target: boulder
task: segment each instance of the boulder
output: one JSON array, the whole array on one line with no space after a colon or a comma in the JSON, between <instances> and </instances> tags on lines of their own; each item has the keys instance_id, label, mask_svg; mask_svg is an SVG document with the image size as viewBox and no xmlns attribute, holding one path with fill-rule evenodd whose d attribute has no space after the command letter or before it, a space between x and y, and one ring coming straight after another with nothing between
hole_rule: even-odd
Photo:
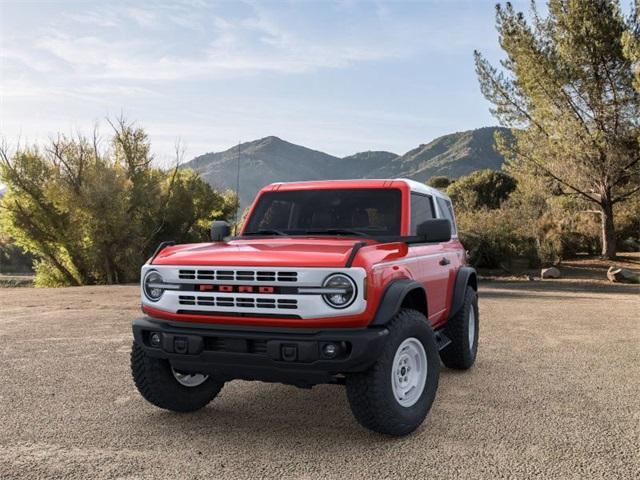
<instances>
[{"instance_id":1,"label":"boulder","mask_svg":"<svg viewBox=\"0 0 640 480\"><path fill-rule=\"evenodd\" d=\"M611 266L607 272L607 277L611 282L618 283L637 283L639 280L637 275L632 271L628 269Z\"/></svg>"},{"instance_id":2,"label":"boulder","mask_svg":"<svg viewBox=\"0 0 640 480\"><path fill-rule=\"evenodd\" d=\"M545 268L541 270L541 278L543 279L560 278L561 274L558 268L554 267L549 267L551 268Z\"/></svg>"}]
</instances>

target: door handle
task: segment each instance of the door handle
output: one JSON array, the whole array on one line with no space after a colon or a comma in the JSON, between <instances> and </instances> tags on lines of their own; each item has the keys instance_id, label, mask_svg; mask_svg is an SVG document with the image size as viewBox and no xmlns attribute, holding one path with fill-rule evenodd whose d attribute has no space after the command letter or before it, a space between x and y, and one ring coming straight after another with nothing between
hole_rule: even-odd
<instances>
[{"instance_id":1,"label":"door handle","mask_svg":"<svg viewBox=\"0 0 640 480\"><path fill-rule=\"evenodd\" d=\"M445 266L451 263L449 259L445 257L444 257L440 259L439 263L441 266Z\"/></svg>"}]
</instances>

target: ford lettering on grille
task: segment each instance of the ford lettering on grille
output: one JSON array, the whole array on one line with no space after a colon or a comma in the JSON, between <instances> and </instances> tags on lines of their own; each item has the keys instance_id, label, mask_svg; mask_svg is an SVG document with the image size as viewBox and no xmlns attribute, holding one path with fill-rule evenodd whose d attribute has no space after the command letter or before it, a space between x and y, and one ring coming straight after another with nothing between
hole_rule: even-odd
<instances>
[{"instance_id":1,"label":"ford lettering on grille","mask_svg":"<svg viewBox=\"0 0 640 480\"><path fill-rule=\"evenodd\" d=\"M202 292L214 292L237 293L252 293L271 294L275 293L275 287L271 286L236 285L224 285L204 284L198 285L198 290Z\"/></svg>"}]
</instances>

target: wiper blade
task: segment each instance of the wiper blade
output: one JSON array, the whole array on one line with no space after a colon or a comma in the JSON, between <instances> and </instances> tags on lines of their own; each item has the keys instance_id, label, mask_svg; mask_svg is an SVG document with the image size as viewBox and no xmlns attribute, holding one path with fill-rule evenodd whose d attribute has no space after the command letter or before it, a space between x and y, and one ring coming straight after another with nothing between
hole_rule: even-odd
<instances>
[{"instance_id":1,"label":"wiper blade","mask_svg":"<svg viewBox=\"0 0 640 480\"><path fill-rule=\"evenodd\" d=\"M288 234L282 231L274 229L263 229L255 231L251 232L247 232L243 234L246 236L253 235L273 235L284 236L288 236Z\"/></svg>"},{"instance_id":2,"label":"wiper blade","mask_svg":"<svg viewBox=\"0 0 640 480\"><path fill-rule=\"evenodd\" d=\"M306 230L304 234L316 234L339 235L348 235L364 237L368 237L369 235L365 233L355 230L350 229L334 228L336 229L314 230Z\"/></svg>"}]
</instances>

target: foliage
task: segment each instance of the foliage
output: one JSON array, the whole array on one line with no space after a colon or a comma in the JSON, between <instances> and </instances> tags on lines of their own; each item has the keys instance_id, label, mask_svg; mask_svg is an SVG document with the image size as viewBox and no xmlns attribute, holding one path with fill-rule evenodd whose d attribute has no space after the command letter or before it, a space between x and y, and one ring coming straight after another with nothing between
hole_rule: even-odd
<instances>
[{"instance_id":1,"label":"foliage","mask_svg":"<svg viewBox=\"0 0 640 480\"><path fill-rule=\"evenodd\" d=\"M444 176L433 176L428 179L426 183L430 187L442 190L446 189L452 182L448 177Z\"/></svg>"},{"instance_id":2,"label":"foliage","mask_svg":"<svg viewBox=\"0 0 640 480\"><path fill-rule=\"evenodd\" d=\"M480 208L485 207L491 209L499 208L502 202L507 199L516 187L516 183L514 179L504 172L489 170L480 170L458 180L449 186L447 193L455 203L463 203L466 209Z\"/></svg>"},{"instance_id":3,"label":"foliage","mask_svg":"<svg viewBox=\"0 0 640 480\"><path fill-rule=\"evenodd\" d=\"M513 129L513 139L499 138L499 150L503 152L513 172L544 178L549 186L558 189L558 194L578 197L596 207L601 219L602 255L609 257L615 256L616 246L614 215L615 206L637 195L640 190L640 150L637 145L640 132L640 96L634 88L634 70L629 55L637 51L638 31L636 20L624 20L617 1L607 0L580 1L576 0L550 0L548 4L549 15L543 19L532 2L531 24L508 3L504 7L497 5L496 16L500 44L508 58L501 62L502 71L494 67L476 51L476 67L483 95L495 105L492 111L502 124Z\"/></svg>"},{"instance_id":4,"label":"foliage","mask_svg":"<svg viewBox=\"0 0 640 480\"><path fill-rule=\"evenodd\" d=\"M4 149L0 158L0 179L9 187L0 204L0 223L17 245L35 256L36 284L42 286L125 283L137 280L140 266L162 240L185 242L206 240L210 222L216 218L229 218L236 197L215 192L191 170L175 168L165 171L152 167L152 157L147 136L143 130L121 120L112 125L114 132L109 147L103 150L95 133L93 138L60 136L45 148L33 147L20 148L12 156Z\"/></svg>"},{"instance_id":5,"label":"foliage","mask_svg":"<svg viewBox=\"0 0 640 480\"><path fill-rule=\"evenodd\" d=\"M595 253L599 247L599 224L596 213L587 209L588 203L580 198L554 195L553 189L549 190L544 178L521 175L516 179L502 172L497 175L478 172L457 180L447 191L451 196L455 205L461 238L466 248L470 251L472 263L476 266L494 268L500 266L508 269L546 264L555 264L578 253Z\"/></svg>"},{"instance_id":6,"label":"foliage","mask_svg":"<svg viewBox=\"0 0 640 480\"><path fill-rule=\"evenodd\" d=\"M461 240L465 247L469 251L471 264L479 267L494 268L502 266L508 268L515 260L520 258L525 261L525 267L537 265L539 261L535 239L520 232L515 223L513 217L508 210L482 208L471 211L463 211L457 214L457 219Z\"/></svg>"},{"instance_id":7,"label":"foliage","mask_svg":"<svg viewBox=\"0 0 640 480\"><path fill-rule=\"evenodd\" d=\"M33 256L24 252L7 236L0 233L0 273L28 273L32 272Z\"/></svg>"}]
</instances>

